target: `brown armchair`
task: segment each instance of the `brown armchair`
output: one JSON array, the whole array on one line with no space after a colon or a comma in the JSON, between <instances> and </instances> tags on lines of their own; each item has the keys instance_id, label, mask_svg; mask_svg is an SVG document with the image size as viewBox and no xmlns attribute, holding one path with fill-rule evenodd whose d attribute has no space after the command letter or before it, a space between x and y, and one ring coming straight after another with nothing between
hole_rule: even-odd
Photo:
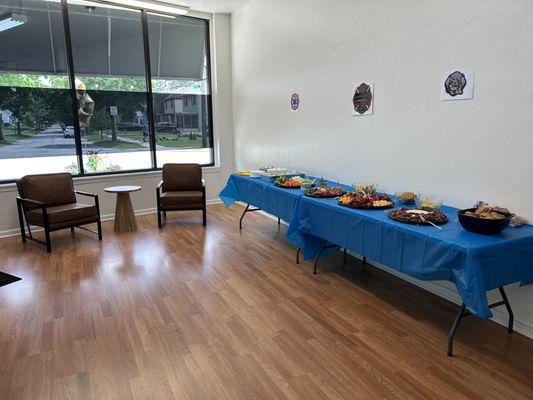
<instances>
[{"instance_id":1,"label":"brown armchair","mask_svg":"<svg viewBox=\"0 0 533 400\"><path fill-rule=\"evenodd\" d=\"M206 195L204 182L202 178L202 167L198 164L165 164L162 169L162 176L163 180L157 185L156 191L157 205L158 227L162 228L162 221L161 214L166 216L166 211L202 210L203 214L203 225L206 226Z\"/></svg>"},{"instance_id":2,"label":"brown armchair","mask_svg":"<svg viewBox=\"0 0 533 400\"><path fill-rule=\"evenodd\" d=\"M68 173L58 173L56 174L27 175L16 182L18 191L17 204L21 235L23 243L28 238L46 246L47 252L51 252L50 232L70 228L73 232L75 227L93 232L80 226L96 222L98 229L97 233L100 241L102 238L102 233L98 195L74 190L72 176ZM44 228L46 241L42 241L33 237L30 225L38 226ZM94 198L94 205L84 204L77 202L76 194ZM26 222L28 233L27 237L24 222Z\"/></svg>"}]
</instances>

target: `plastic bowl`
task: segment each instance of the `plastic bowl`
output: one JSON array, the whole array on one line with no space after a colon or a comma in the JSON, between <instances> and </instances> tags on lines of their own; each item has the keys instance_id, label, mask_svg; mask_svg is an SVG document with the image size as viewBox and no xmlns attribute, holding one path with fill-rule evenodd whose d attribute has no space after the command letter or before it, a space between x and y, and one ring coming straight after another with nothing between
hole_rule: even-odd
<instances>
[{"instance_id":1,"label":"plastic bowl","mask_svg":"<svg viewBox=\"0 0 533 400\"><path fill-rule=\"evenodd\" d=\"M356 193L359 193L364 192L367 194L373 194L377 192L378 188L378 184L373 183L369 182L358 182L356 183L352 183L352 187Z\"/></svg>"},{"instance_id":2,"label":"plastic bowl","mask_svg":"<svg viewBox=\"0 0 533 400\"><path fill-rule=\"evenodd\" d=\"M488 235L492 235L497 234L501 232L509 225L511 218L510 216L503 219L489 219L481 218L465 215L465 212L469 211L474 212L477 208L471 208L458 211L458 218L460 223L465 230L481 234Z\"/></svg>"},{"instance_id":3,"label":"plastic bowl","mask_svg":"<svg viewBox=\"0 0 533 400\"><path fill-rule=\"evenodd\" d=\"M443 204L443 200L427 195L419 194L416 199L415 202L418 208L419 207L429 207L435 209L439 209L442 205Z\"/></svg>"},{"instance_id":4,"label":"plastic bowl","mask_svg":"<svg viewBox=\"0 0 533 400\"><path fill-rule=\"evenodd\" d=\"M413 192L409 192L414 194L414 196L413 200L400 200L399 196L403 194L403 193L407 193L408 191L404 192L397 192L393 195L396 197L398 203L402 204L403 205L415 205L417 200L420 196L421 195Z\"/></svg>"}]
</instances>

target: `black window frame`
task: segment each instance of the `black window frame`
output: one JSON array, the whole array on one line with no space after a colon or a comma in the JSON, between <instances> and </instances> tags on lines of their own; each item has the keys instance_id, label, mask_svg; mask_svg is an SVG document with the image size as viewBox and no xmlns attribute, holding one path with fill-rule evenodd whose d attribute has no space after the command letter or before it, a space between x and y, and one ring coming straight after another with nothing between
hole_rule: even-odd
<instances>
[{"instance_id":1,"label":"black window frame","mask_svg":"<svg viewBox=\"0 0 533 400\"><path fill-rule=\"evenodd\" d=\"M160 11L120 4L120 8L141 11L141 17L144 53L146 85L147 108L149 123L149 135L151 159L152 164L151 168L145 168L103 172L85 173L83 162L83 153L80 130L75 85L75 74L69 16L68 11L68 0L61 0L61 7L68 72L67 74L70 85L69 91L71 98L76 155L79 174L72 174L73 178L84 177L119 175L158 171L163 168L157 166L156 134L155 129L156 125L153 98L148 29L148 15L152 12L156 14L168 14ZM211 19L185 15L179 15L180 18L187 18L202 21L205 25L205 39L207 86L208 93L206 97L208 108L209 139L211 146L211 162L207 164L201 164L202 167L212 167L216 165L213 119L213 104L211 56ZM0 184L14 183L18 178L7 180L0 180ZM104 5L109 4L104 1L96 0L89 1Z\"/></svg>"}]
</instances>

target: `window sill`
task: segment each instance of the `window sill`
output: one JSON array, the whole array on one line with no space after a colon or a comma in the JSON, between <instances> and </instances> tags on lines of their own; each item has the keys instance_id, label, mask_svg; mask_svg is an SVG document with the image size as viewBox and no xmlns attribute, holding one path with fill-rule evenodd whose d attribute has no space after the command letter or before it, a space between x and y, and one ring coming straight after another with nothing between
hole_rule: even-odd
<instances>
[{"instance_id":1,"label":"window sill","mask_svg":"<svg viewBox=\"0 0 533 400\"><path fill-rule=\"evenodd\" d=\"M81 185L93 183L122 181L140 179L138 178L148 177L146 178L161 176L161 170L154 170L152 171L148 171L116 174L92 176L74 177L73 179L75 184L79 184ZM15 183L0 184L0 193L9 192L13 192L17 191ZM208 175L213 173L220 172L221 168L215 165L216 166L204 167L202 169L204 174Z\"/></svg>"}]
</instances>

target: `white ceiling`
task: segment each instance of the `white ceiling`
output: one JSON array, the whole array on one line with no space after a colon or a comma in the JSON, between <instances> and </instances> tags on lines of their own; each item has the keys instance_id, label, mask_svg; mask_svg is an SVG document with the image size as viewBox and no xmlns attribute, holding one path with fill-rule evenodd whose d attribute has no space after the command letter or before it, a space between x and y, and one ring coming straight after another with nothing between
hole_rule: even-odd
<instances>
[{"instance_id":1,"label":"white ceiling","mask_svg":"<svg viewBox=\"0 0 533 400\"><path fill-rule=\"evenodd\" d=\"M243 5L250 0L159 0L166 3L168 3L188 6L193 10L214 13L231 13Z\"/></svg>"}]
</instances>

